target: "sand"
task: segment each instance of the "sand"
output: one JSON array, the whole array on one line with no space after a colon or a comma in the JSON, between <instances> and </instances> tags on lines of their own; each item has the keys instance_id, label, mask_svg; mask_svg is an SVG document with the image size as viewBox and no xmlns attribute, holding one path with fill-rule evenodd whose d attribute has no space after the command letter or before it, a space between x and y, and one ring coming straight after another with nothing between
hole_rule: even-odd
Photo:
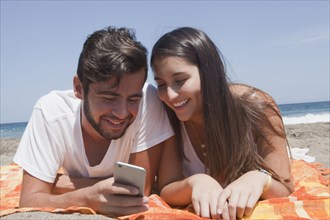
<instances>
[{"instance_id":1,"label":"sand","mask_svg":"<svg viewBox=\"0 0 330 220\"><path fill-rule=\"evenodd\" d=\"M330 123L315 123L313 124L291 125L287 125L286 128L287 137L291 148L307 148L310 150L307 154L315 157L315 162L320 163L329 168L330 166Z\"/></svg>"},{"instance_id":2,"label":"sand","mask_svg":"<svg viewBox=\"0 0 330 220\"><path fill-rule=\"evenodd\" d=\"M312 124L286 125L286 131L289 143L291 148L308 148L309 150L308 155L315 156L317 162L324 164L326 167L330 167L330 158L329 154L330 152L330 123L314 123ZM17 148L20 139L0 139L0 154L0 162L1 166L10 164Z\"/></svg>"},{"instance_id":3,"label":"sand","mask_svg":"<svg viewBox=\"0 0 330 220\"><path fill-rule=\"evenodd\" d=\"M286 131L289 143L291 148L305 148L309 149L307 154L315 157L315 162L320 163L329 168L330 166L330 123L315 123L311 124L286 125ZM77 213L73 214L57 214L42 212L29 212L27 213L18 213L6 216L1 219L5 219L73 219L98 219L96 220L111 219L101 215L86 215ZM1 166L10 164L14 155L16 150L19 143L19 139L0 139Z\"/></svg>"}]
</instances>

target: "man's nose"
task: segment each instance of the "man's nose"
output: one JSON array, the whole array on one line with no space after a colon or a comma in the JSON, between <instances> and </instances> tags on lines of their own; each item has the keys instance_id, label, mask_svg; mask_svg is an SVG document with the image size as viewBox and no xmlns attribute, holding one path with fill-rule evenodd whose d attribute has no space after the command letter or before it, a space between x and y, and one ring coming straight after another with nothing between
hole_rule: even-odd
<instances>
[{"instance_id":1,"label":"man's nose","mask_svg":"<svg viewBox=\"0 0 330 220\"><path fill-rule=\"evenodd\" d=\"M129 112L127 106L127 102L125 101L121 101L117 103L117 105L113 108L112 113L115 116L120 119L124 119L128 116Z\"/></svg>"}]
</instances>

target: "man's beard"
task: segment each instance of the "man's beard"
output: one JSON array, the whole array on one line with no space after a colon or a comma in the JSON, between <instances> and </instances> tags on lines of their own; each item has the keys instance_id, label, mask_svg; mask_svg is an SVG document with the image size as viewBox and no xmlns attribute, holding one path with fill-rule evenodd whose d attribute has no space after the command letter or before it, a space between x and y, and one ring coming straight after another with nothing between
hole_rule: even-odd
<instances>
[{"instance_id":1,"label":"man's beard","mask_svg":"<svg viewBox=\"0 0 330 220\"><path fill-rule=\"evenodd\" d=\"M121 138L125 133L127 129L133 121L132 119L132 115L129 115L129 120L130 118L128 125L119 133L117 133L105 130L106 129L102 129L101 122L102 124L102 117L100 117L100 122L98 123L95 121L92 115L93 115L90 109L89 100L87 96L83 102L83 109L85 116L87 120L98 133L104 138L108 140L111 140Z\"/></svg>"}]
</instances>

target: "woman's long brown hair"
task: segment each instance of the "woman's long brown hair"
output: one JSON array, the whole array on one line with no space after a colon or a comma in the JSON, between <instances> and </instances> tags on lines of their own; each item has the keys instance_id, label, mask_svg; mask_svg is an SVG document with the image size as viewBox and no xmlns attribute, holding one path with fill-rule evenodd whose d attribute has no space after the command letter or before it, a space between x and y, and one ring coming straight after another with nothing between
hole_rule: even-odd
<instances>
[{"instance_id":1,"label":"woman's long brown hair","mask_svg":"<svg viewBox=\"0 0 330 220\"><path fill-rule=\"evenodd\" d=\"M244 95L235 95L230 89L230 83L225 71L225 67L222 61L220 52L216 46L205 33L197 29L187 27L183 27L172 31L162 36L156 43L153 48L151 58L151 65L154 60L172 56L179 57L191 64L197 66L200 74L205 134L206 139L207 151L206 165L211 172L211 176L218 180L224 187L248 171L262 168L272 173L274 178L284 183L285 181L278 176L265 162L264 159L274 148L267 138L270 134L263 132L266 130L275 135L285 138L285 132L283 122L281 127L274 127L268 118L269 114L277 116L281 118L280 113L276 105L269 99L258 100L253 97L256 92L269 96L256 88L250 87ZM180 123L174 112L170 108L166 107L168 113L182 153L183 155ZM258 143L265 143L259 146Z\"/></svg>"}]
</instances>

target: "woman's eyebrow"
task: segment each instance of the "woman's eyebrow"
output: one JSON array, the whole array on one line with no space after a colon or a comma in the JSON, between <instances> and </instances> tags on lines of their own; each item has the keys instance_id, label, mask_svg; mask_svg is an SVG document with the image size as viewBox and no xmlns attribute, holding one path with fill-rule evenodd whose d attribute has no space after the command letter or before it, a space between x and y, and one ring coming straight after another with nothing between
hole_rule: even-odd
<instances>
[{"instance_id":1,"label":"woman's eyebrow","mask_svg":"<svg viewBox=\"0 0 330 220\"><path fill-rule=\"evenodd\" d=\"M170 77L173 77L181 75L187 73L185 72L179 71L181 72L177 72L175 73ZM162 79L156 76L155 75L154 80L162 80Z\"/></svg>"}]
</instances>

